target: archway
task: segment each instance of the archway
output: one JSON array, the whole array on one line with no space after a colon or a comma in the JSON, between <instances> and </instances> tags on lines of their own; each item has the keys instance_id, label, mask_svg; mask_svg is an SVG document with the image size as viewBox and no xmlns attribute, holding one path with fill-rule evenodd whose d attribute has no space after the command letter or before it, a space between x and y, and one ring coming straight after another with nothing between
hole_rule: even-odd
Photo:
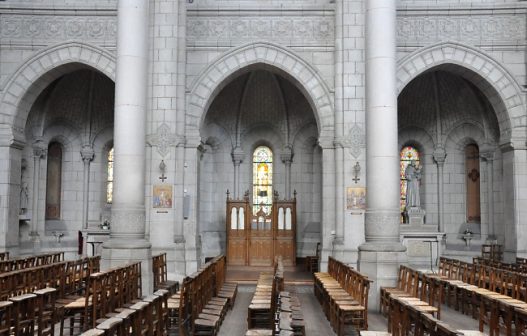
<instances>
[{"instance_id":1,"label":"archway","mask_svg":"<svg viewBox=\"0 0 527 336\"><path fill-rule=\"evenodd\" d=\"M200 185L199 207L202 241L209 242L202 247L204 256L213 255L228 250L228 239L231 225L226 226L232 216L226 209L224 193L227 189L231 191L230 198L241 201L247 200L249 205L243 212L247 219L235 229L244 231L240 235L247 240L238 252L241 256L239 263L254 265L265 265L271 262L273 255L266 252L286 253L285 250L293 249L294 255L287 260L294 263L297 255L301 257L313 254L321 236L321 153L315 141L320 136L316 118L311 104L293 82L278 69L271 69L268 65L259 63L246 67L228 77L227 82L221 84L221 90L213 97L200 128L200 135L203 142L198 180ZM280 226L280 216L272 212L277 202L292 201L296 198L296 234L292 238L290 247L285 247L284 239L266 235L278 234L289 226ZM269 167L269 184L259 185L256 180L255 150L263 147L268 148L270 153ZM284 210L283 215L287 224L288 210ZM257 215L262 208L266 214ZM276 190L278 197L273 196ZM257 221L264 217L263 222Z\"/></svg>"}]
</instances>

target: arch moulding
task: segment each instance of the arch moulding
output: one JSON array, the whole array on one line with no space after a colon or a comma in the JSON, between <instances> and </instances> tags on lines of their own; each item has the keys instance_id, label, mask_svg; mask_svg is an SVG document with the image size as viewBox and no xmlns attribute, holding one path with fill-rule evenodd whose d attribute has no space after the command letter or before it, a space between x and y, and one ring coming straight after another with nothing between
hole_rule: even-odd
<instances>
[{"instance_id":1,"label":"arch moulding","mask_svg":"<svg viewBox=\"0 0 527 336\"><path fill-rule=\"evenodd\" d=\"M333 107L331 91L316 69L291 51L277 45L266 42L258 42L245 45L235 48L219 57L202 72L192 85L187 102L186 126L192 135L199 136L199 130L204 120L207 111L214 98L228 82L230 78L239 72L248 71L253 66L280 73L293 82L305 96L313 109L319 130L319 137L333 137L334 123Z\"/></svg>"},{"instance_id":2,"label":"arch moulding","mask_svg":"<svg viewBox=\"0 0 527 336\"><path fill-rule=\"evenodd\" d=\"M410 81L426 71L441 65L446 70L458 74L470 81L482 91L493 107L497 116L502 137L500 142L517 141L525 141L527 123L525 119L526 113L522 90L515 79L503 66L481 51L468 46L453 42L447 42L425 47L405 57L398 62L397 73L397 88L399 94Z\"/></svg>"},{"instance_id":3,"label":"arch moulding","mask_svg":"<svg viewBox=\"0 0 527 336\"><path fill-rule=\"evenodd\" d=\"M2 138L12 141L23 141L23 130L31 107L38 96L49 84L62 75L84 68L93 68L115 81L115 72L116 60L115 56L106 50L86 43L70 41L54 45L39 51L18 68L5 84L4 91L0 101L0 113L5 121L0 130Z\"/></svg>"}]
</instances>

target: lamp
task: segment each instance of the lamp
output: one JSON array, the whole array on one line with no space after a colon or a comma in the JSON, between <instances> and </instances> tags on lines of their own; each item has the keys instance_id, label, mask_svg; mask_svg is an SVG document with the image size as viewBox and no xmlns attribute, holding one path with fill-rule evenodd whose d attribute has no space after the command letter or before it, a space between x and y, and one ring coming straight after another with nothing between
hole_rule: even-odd
<instances>
[{"instance_id":1,"label":"lamp","mask_svg":"<svg viewBox=\"0 0 527 336\"><path fill-rule=\"evenodd\" d=\"M159 178L163 183L167 177L165 176L166 164L165 165L164 160L161 160L160 165L159 163L159 168L162 174L161 175Z\"/></svg>"}]
</instances>

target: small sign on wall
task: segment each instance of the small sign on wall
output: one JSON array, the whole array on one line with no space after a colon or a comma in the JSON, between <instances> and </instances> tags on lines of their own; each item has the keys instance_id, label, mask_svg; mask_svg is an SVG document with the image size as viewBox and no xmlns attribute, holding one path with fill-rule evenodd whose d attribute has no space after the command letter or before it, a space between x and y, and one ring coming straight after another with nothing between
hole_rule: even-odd
<instances>
[{"instance_id":1,"label":"small sign on wall","mask_svg":"<svg viewBox=\"0 0 527 336\"><path fill-rule=\"evenodd\" d=\"M153 208L163 209L172 208L172 198L173 200L172 185L170 184L157 184L153 186L153 198L152 196L153 204Z\"/></svg>"},{"instance_id":2,"label":"small sign on wall","mask_svg":"<svg viewBox=\"0 0 527 336\"><path fill-rule=\"evenodd\" d=\"M365 210L366 208L366 188L364 187L348 187L347 189L346 198L347 210Z\"/></svg>"}]
</instances>

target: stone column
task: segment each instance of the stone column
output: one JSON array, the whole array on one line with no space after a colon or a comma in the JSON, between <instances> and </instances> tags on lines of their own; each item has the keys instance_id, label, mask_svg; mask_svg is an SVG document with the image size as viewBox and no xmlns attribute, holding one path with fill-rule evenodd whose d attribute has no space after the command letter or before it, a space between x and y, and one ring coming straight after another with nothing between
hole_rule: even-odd
<instances>
[{"instance_id":1,"label":"stone column","mask_svg":"<svg viewBox=\"0 0 527 336\"><path fill-rule=\"evenodd\" d=\"M104 243L102 256L104 268L116 266L135 261L141 261L143 294L148 294L152 292L151 251L151 244L145 238L145 170L146 88L148 68L148 19L149 13L148 0L119 0L118 5L117 58L115 104L114 139L114 183L110 239Z\"/></svg>"},{"instance_id":2,"label":"stone column","mask_svg":"<svg viewBox=\"0 0 527 336\"><path fill-rule=\"evenodd\" d=\"M89 182L90 164L94 157L94 152L93 148L89 145L84 145L80 153L83 161L84 166L83 173L83 208L82 217L83 229L88 229L88 222L89 200Z\"/></svg>"},{"instance_id":3,"label":"stone column","mask_svg":"<svg viewBox=\"0 0 527 336\"><path fill-rule=\"evenodd\" d=\"M488 218L488 241L495 241L496 239L494 224L494 214L493 179L493 171L494 151L492 147L483 146L482 150L479 155L485 160L486 164L487 186Z\"/></svg>"},{"instance_id":4,"label":"stone column","mask_svg":"<svg viewBox=\"0 0 527 336\"><path fill-rule=\"evenodd\" d=\"M434 151L433 158L437 165L437 169L438 197L438 226L439 232L444 232L445 229L444 224L444 191L443 174L443 170L446 157L446 152L443 146L437 146Z\"/></svg>"},{"instance_id":5,"label":"stone column","mask_svg":"<svg viewBox=\"0 0 527 336\"><path fill-rule=\"evenodd\" d=\"M33 167L33 179L32 202L31 229L29 234L31 237L33 242L36 244L40 242L40 239L38 229L38 219L39 209L38 211L40 188L40 181L41 161L46 157L47 153L47 148L41 139L37 139L33 145L34 162ZM35 244L34 248L34 249L38 250L38 248Z\"/></svg>"},{"instance_id":6,"label":"stone column","mask_svg":"<svg viewBox=\"0 0 527 336\"><path fill-rule=\"evenodd\" d=\"M285 193L284 198L287 199L291 199L291 165L293 157L293 152L291 147L290 146L286 146L280 155L281 161L284 163L285 167Z\"/></svg>"},{"instance_id":7,"label":"stone column","mask_svg":"<svg viewBox=\"0 0 527 336\"><path fill-rule=\"evenodd\" d=\"M240 147L236 147L232 152L231 156L232 156L233 163L234 167L234 186L233 195L234 199L239 199L237 198L241 196L239 188L240 184L240 173L239 175L240 166L242 162L245 155L243 151Z\"/></svg>"},{"instance_id":8,"label":"stone column","mask_svg":"<svg viewBox=\"0 0 527 336\"><path fill-rule=\"evenodd\" d=\"M319 143L322 151L322 193L321 240L321 258L320 267L322 271L326 271L328 264L328 257L333 255L334 250L335 226L335 171L335 151L333 145L333 139L329 139L319 139Z\"/></svg>"},{"instance_id":9,"label":"stone column","mask_svg":"<svg viewBox=\"0 0 527 336\"><path fill-rule=\"evenodd\" d=\"M374 281L370 293L369 308L374 309L378 308L379 287L395 285L399 264L406 261L405 247L400 243L399 229L400 221L399 199L400 195L398 141L396 73L396 9L394 0L366 0L366 112L367 154L366 158L367 170L367 207L365 221L365 243L359 247L359 268Z\"/></svg>"}]
</instances>

